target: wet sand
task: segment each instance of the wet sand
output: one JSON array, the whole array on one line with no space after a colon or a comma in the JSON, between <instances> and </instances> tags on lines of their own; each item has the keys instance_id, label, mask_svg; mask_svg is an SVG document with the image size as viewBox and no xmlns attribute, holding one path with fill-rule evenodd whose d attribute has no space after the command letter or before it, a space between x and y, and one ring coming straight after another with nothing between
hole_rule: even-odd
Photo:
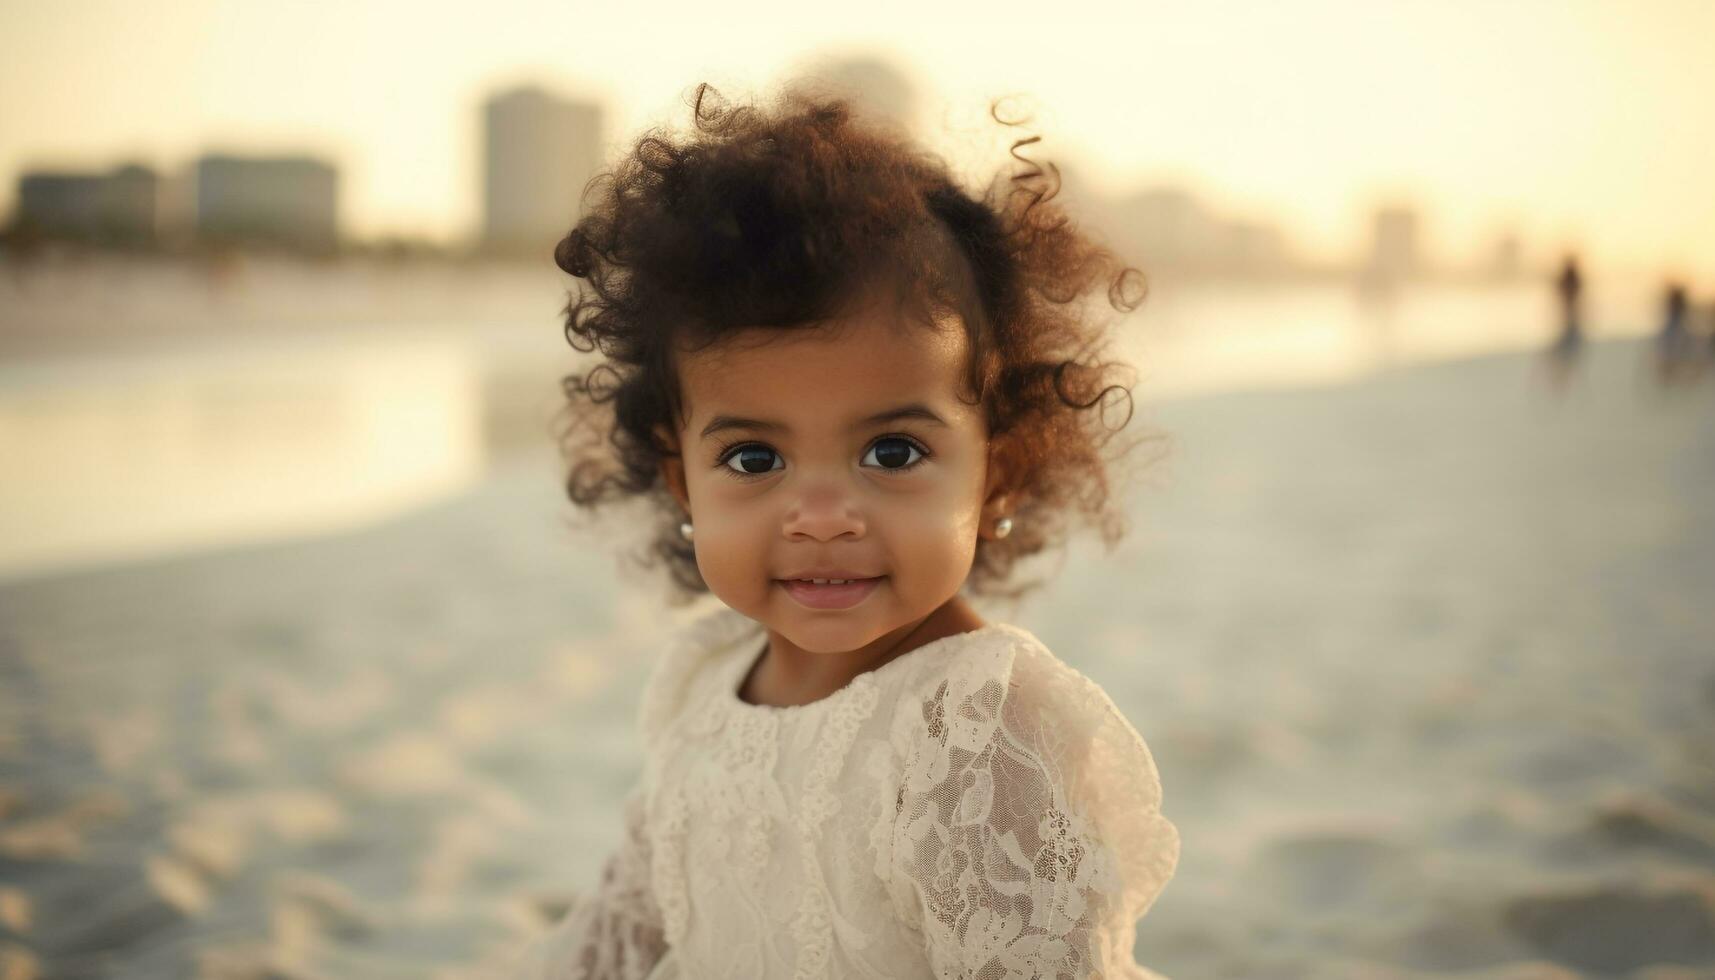
<instances>
[{"instance_id":1,"label":"wet sand","mask_svg":"<svg viewBox=\"0 0 1715 980\"><path fill-rule=\"evenodd\" d=\"M1569 391L1551 394L1531 357L1509 355L1404 369L1339 386L1140 403L1139 422L1168 432L1173 445L1128 495L1134 533L1112 555L1081 543L1024 605L987 610L1025 626L1108 689L1153 747L1185 848L1179 874L1139 930L1138 958L1173 978L1715 978L1715 405L1715 383L1666 395L1647 386L1641 342L1596 343ZM455 977L483 975L589 883L619 832L617 802L640 763L631 717L649 660L685 609L664 617L648 576L614 573L618 536L568 528L551 456L520 456L459 498L358 533L8 584L0 588L0 977Z\"/></svg>"}]
</instances>

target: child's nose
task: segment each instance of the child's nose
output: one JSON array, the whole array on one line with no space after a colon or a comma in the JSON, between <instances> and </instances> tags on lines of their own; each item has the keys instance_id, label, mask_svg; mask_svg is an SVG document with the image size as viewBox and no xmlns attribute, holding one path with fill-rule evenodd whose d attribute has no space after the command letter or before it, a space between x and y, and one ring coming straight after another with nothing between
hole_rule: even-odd
<instances>
[{"instance_id":1,"label":"child's nose","mask_svg":"<svg viewBox=\"0 0 1715 980\"><path fill-rule=\"evenodd\" d=\"M787 512L783 524L783 534L788 538L810 538L820 541L832 540L842 536L863 537L866 531L866 524L856 499L848 490L829 482L820 482L816 485L807 487Z\"/></svg>"}]
</instances>

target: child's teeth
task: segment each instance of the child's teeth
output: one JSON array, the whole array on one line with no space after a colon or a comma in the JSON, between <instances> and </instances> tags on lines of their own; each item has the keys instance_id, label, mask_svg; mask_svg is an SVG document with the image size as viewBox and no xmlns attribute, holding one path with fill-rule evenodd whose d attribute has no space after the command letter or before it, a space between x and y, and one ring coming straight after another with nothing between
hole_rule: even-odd
<instances>
[{"instance_id":1,"label":"child's teeth","mask_svg":"<svg viewBox=\"0 0 1715 980\"><path fill-rule=\"evenodd\" d=\"M846 584L853 580L816 579L811 579L810 581L814 584Z\"/></svg>"}]
</instances>

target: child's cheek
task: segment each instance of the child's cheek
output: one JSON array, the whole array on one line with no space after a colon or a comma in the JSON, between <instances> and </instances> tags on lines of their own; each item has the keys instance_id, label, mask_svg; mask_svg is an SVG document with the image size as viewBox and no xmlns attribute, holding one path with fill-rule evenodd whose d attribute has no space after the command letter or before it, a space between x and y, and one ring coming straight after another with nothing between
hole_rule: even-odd
<instances>
[{"instance_id":1,"label":"child's cheek","mask_svg":"<svg viewBox=\"0 0 1715 980\"><path fill-rule=\"evenodd\" d=\"M765 517L763 508L754 508L749 512L725 512L718 520L717 531L705 540L699 525L696 537L697 564L709 591L726 606L756 621L778 628L774 576L781 571L771 564L779 560L783 550L780 546L778 522Z\"/></svg>"},{"instance_id":2,"label":"child's cheek","mask_svg":"<svg viewBox=\"0 0 1715 980\"><path fill-rule=\"evenodd\" d=\"M980 503L964 494L944 493L913 501L900 501L901 506L890 507L885 515L887 525L883 532L892 559L899 567L900 579L914 588L932 594L946 591L948 597L960 586L968 573L974 557Z\"/></svg>"},{"instance_id":3,"label":"child's cheek","mask_svg":"<svg viewBox=\"0 0 1715 980\"><path fill-rule=\"evenodd\" d=\"M712 592L726 604L742 612L752 611L765 595L772 576L769 567L771 540L760 514L730 507L705 506L694 522L697 565L704 580Z\"/></svg>"}]
</instances>

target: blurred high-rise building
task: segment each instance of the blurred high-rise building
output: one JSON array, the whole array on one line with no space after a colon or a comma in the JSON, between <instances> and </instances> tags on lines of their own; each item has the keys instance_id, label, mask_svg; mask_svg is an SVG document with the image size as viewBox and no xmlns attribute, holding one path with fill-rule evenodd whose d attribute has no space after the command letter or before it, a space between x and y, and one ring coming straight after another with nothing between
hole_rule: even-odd
<instances>
[{"instance_id":1,"label":"blurred high-rise building","mask_svg":"<svg viewBox=\"0 0 1715 980\"><path fill-rule=\"evenodd\" d=\"M331 164L309 157L247 158L224 155L205 155L195 165L195 223L198 237L207 243L266 243L312 252L330 252L338 246L338 171Z\"/></svg>"},{"instance_id":2,"label":"blurred high-rise building","mask_svg":"<svg viewBox=\"0 0 1715 980\"><path fill-rule=\"evenodd\" d=\"M1390 279L1403 279L1413 277L1422 271L1419 237L1419 216L1414 209L1403 206L1384 206L1376 210L1372 217L1372 232L1367 272Z\"/></svg>"},{"instance_id":3,"label":"blurred high-rise building","mask_svg":"<svg viewBox=\"0 0 1715 980\"><path fill-rule=\"evenodd\" d=\"M1111 213L1117 224L1117 237L1134 251L1136 260L1156 269L1186 269L1204 266L1215 247L1219 232L1216 219L1190 191L1176 187L1158 187L1136 192L1119 201Z\"/></svg>"},{"instance_id":4,"label":"blurred high-rise building","mask_svg":"<svg viewBox=\"0 0 1715 980\"><path fill-rule=\"evenodd\" d=\"M160 181L153 169L131 163L104 174L40 171L26 172L18 178L16 224L38 235L124 246L148 245L157 241Z\"/></svg>"},{"instance_id":5,"label":"blurred high-rise building","mask_svg":"<svg viewBox=\"0 0 1715 980\"><path fill-rule=\"evenodd\" d=\"M1236 275L1265 276L1280 273L1288 267L1290 260L1288 247L1282 232L1272 225L1257 220L1237 219L1223 222L1221 228L1220 247L1213 259L1219 270Z\"/></svg>"},{"instance_id":6,"label":"blurred high-rise building","mask_svg":"<svg viewBox=\"0 0 1715 980\"><path fill-rule=\"evenodd\" d=\"M860 113L867 113L911 132L918 128L919 97L916 87L906 72L892 60L880 55L868 54L844 57L822 57L808 63L797 71L795 87L809 93L844 98Z\"/></svg>"},{"instance_id":7,"label":"blurred high-rise building","mask_svg":"<svg viewBox=\"0 0 1715 980\"><path fill-rule=\"evenodd\" d=\"M1490 250L1487 270L1491 277L1498 279L1511 279L1520 276L1523 270L1523 246L1518 233L1509 230L1502 233L1493 240Z\"/></svg>"},{"instance_id":8,"label":"blurred high-rise building","mask_svg":"<svg viewBox=\"0 0 1715 980\"><path fill-rule=\"evenodd\" d=\"M534 85L501 92L488 100L483 108L484 150L484 246L488 251L548 259L554 245L578 221L582 191L601 165L601 109L593 103L564 99Z\"/></svg>"},{"instance_id":9,"label":"blurred high-rise building","mask_svg":"<svg viewBox=\"0 0 1715 980\"><path fill-rule=\"evenodd\" d=\"M1115 241L1128 251L1128 258L1143 263L1146 268L1168 274L1231 276L1271 276L1287 271L1293 261L1283 233L1271 223L1247 217L1232 218L1217 214L1187 189L1163 185L1135 193L1097 211L1098 224L1109 226Z\"/></svg>"}]
</instances>

